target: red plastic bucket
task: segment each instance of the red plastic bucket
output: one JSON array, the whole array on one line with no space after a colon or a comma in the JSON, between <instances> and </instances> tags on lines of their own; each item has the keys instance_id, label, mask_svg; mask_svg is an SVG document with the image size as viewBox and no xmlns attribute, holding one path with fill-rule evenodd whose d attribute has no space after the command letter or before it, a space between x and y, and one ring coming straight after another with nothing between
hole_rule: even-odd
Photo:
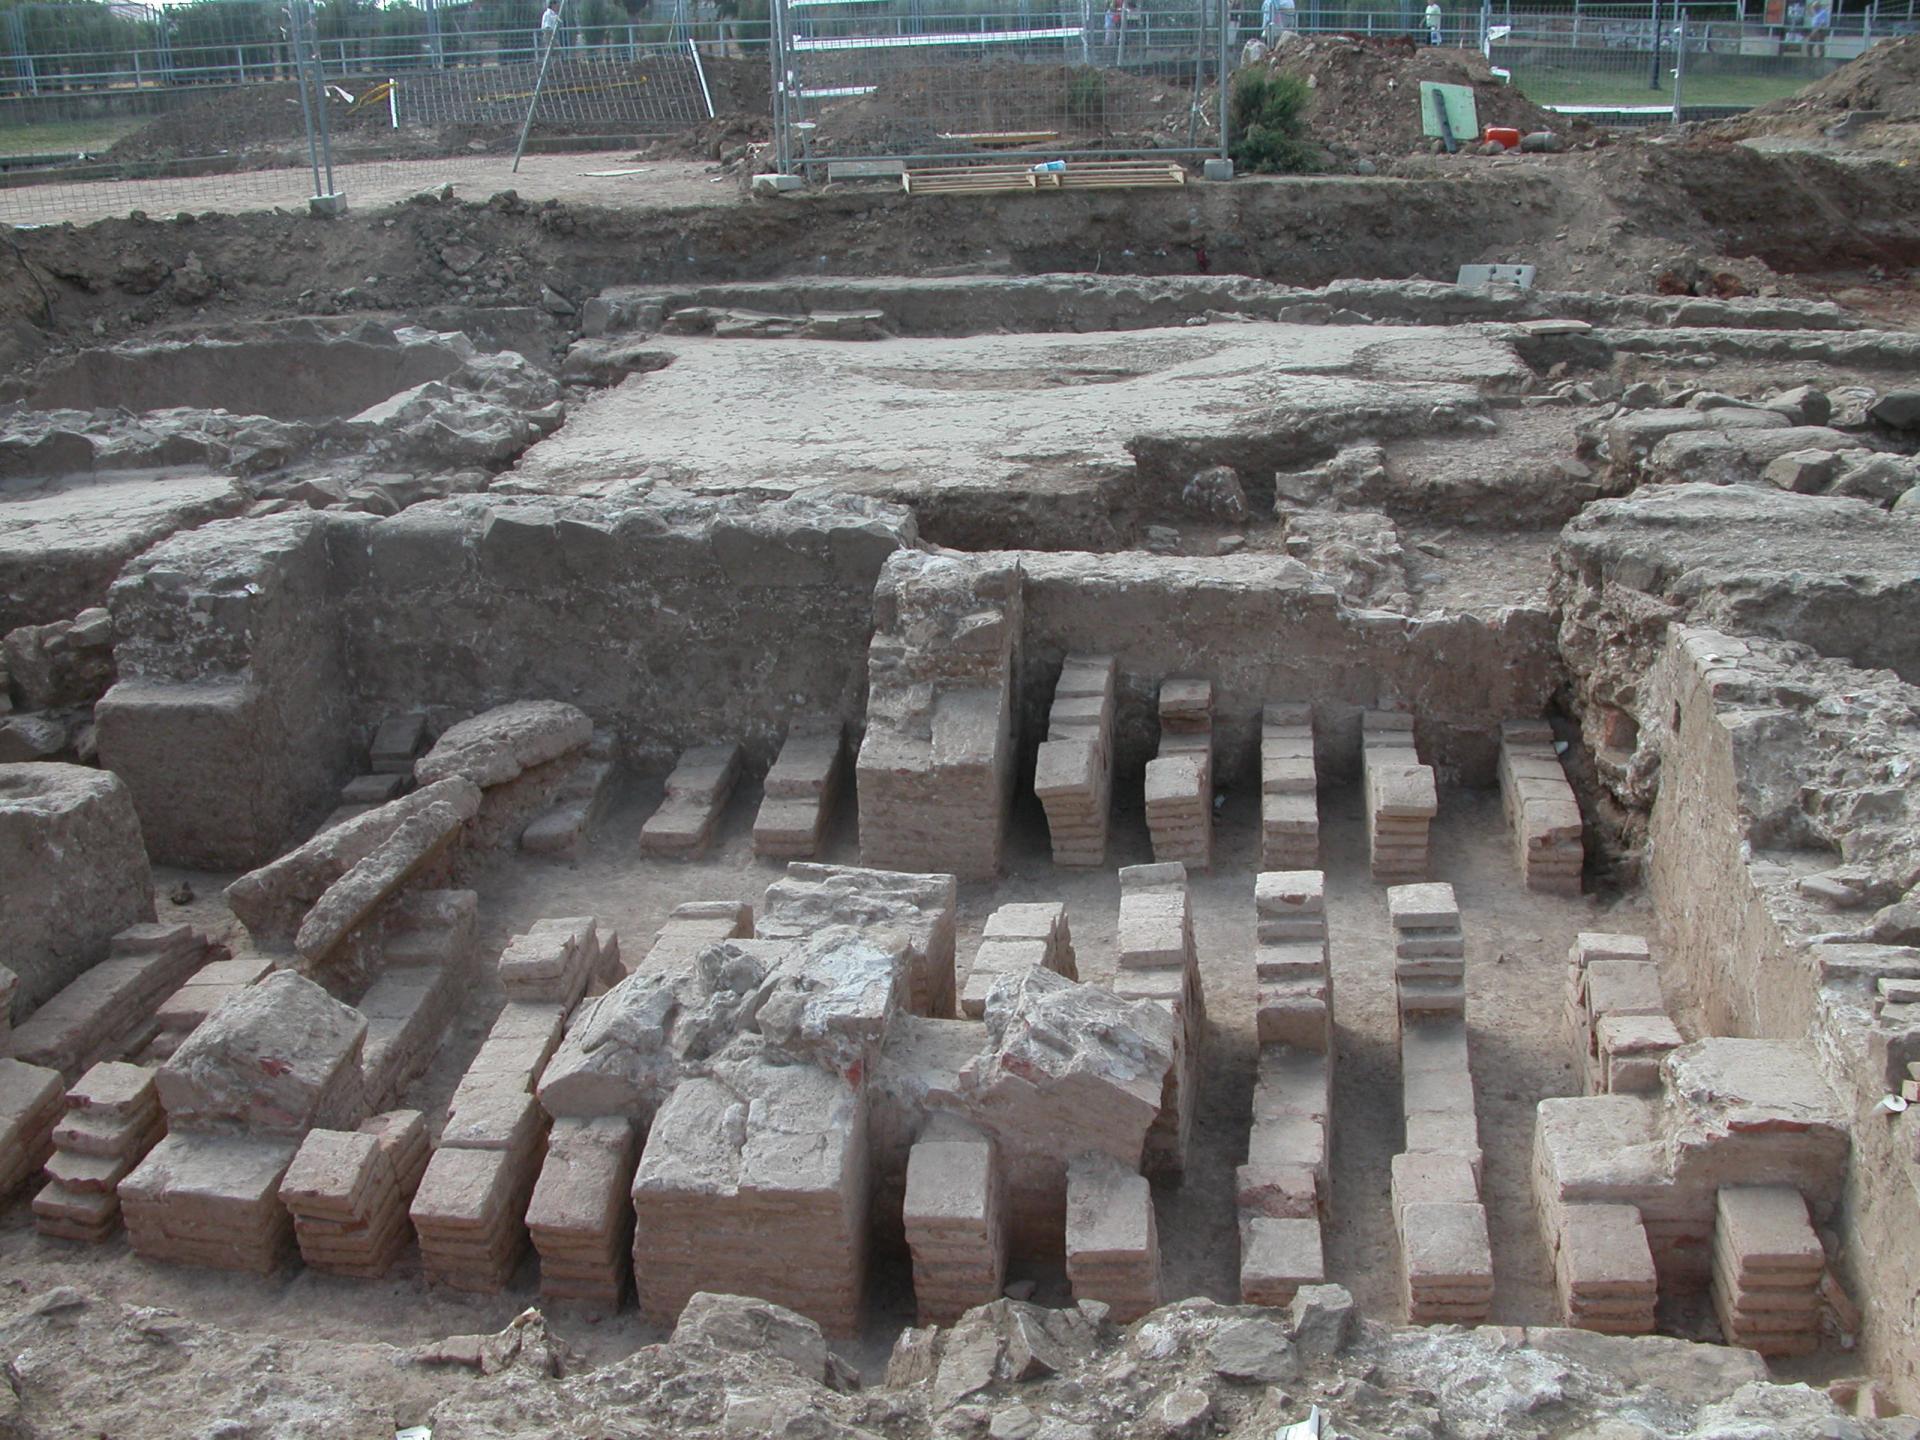
<instances>
[{"instance_id":1,"label":"red plastic bucket","mask_svg":"<svg viewBox=\"0 0 1920 1440\"><path fill-rule=\"evenodd\" d=\"M1485 128L1483 139L1487 141L1496 141L1509 150L1518 149L1522 135L1518 128L1490 125Z\"/></svg>"}]
</instances>

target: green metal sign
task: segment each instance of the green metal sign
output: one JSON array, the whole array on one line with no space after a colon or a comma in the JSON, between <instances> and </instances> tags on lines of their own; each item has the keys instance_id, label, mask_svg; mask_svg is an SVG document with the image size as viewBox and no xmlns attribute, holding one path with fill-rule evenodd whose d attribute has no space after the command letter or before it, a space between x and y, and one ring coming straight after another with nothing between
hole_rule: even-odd
<instances>
[{"instance_id":1,"label":"green metal sign","mask_svg":"<svg viewBox=\"0 0 1920 1440\"><path fill-rule=\"evenodd\" d=\"M1422 81L1420 85L1420 109L1423 131L1427 136L1438 137L1442 134L1435 97L1440 96L1454 140L1462 145L1479 140L1476 103L1471 87Z\"/></svg>"}]
</instances>

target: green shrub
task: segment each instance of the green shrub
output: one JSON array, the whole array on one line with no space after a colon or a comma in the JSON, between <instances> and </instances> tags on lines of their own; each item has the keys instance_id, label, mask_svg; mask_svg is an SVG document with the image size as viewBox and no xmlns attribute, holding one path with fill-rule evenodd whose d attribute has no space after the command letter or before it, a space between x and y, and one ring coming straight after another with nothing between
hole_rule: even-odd
<instances>
[{"instance_id":1,"label":"green shrub","mask_svg":"<svg viewBox=\"0 0 1920 1440\"><path fill-rule=\"evenodd\" d=\"M1249 67L1234 77L1229 116L1230 154L1238 171L1269 173L1309 173L1319 168L1317 152L1305 137L1305 111L1310 94L1305 82L1294 76Z\"/></svg>"},{"instance_id":2,"label":"green shrub","mask_svg":"<svg viewBox=\"0 0 1920 1440\"><path fill-rule=\"evenodd\" d=\"M1069 73L1065 97L1065 113L1072 123L1082 129L1104 129L1106 104L1106 81L1103 71L1093 67L1075 67Z\"/></svg>"}]
</instances>

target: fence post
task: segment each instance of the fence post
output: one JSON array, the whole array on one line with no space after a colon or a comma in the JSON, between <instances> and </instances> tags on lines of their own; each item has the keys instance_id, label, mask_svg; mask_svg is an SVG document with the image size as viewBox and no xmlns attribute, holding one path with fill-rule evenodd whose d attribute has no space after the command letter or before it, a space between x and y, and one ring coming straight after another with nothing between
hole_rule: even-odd
<instances>
[{"instance_id":1,"label":"fence post","mask_svg":"<svg viewBox=\"0 0 1920 1440\"><path fill-rule=\"evenodd\" d=\"M786 35L786 16L784 0L771 0L768 7L769 27L769 50L771 69L771 97L776 170L780 173L791 173L791 148Z\"/></svg>"},{"instance_id":2,"label":"fence post","mask_svg":"<svg viewBox=\"0 0 1920 1440\"><path fill-rule=\"evenodd\" d=\"M1649 89L1656 91L1662 88L1660 81L1661 57L1660 0L1651 0L1651 62L1649 76Z\"/></svg>"},{"instance_id":3,"label":"fence post","mask_svg":"<svg viewBox=\"0 0 1920 1440\"><path fill-rule=\"evenodd\" d=\"M1219 156L1223 160L1229 159L1229 85L1231 30L1230 20L1232 0L1220 0L1220 23L1218 43L1218 93Z\"/></svg>"},{"instance_id":4,"label":"fence post","mask_svg":"<svg viewBox=\"0 0 1920 1440\"><path fill-rule=\"evenodd\" d=\"M319 49L309 0L292 0L288 7L289 36L293 51L315 187L309 209L315 215L335 215L345 211L345 196L335 190L332 168L325 85L320 66Z\"/></svg>"},{"instance_id":5,"label":"fence post","mask_svg":"<svg viewBox=\"0 0 1920 1440\"><path fill-rule=\"evenodd\" d=\"M1683 7L1676 4L1676 12L1679 18L1676 28L1676 46L1672 93L1672 120L1674 125L1679 125L1682 121L1684 74L1685 70L1688 32L1686 15Z\"/></svg>"},{"instance_id":6,"label":"fence post","mask_svg":"<svg viewBox=\"0 0 1920 1440\"><path fill-rule=\"evenodd\" d=\"M550 38L544 40L540 47L540 60L526 114L518 138L512 169L516 174L521 161L554 52L559 47L561 30L557 27ZM567 0L560 0L559 27L565 27Z\"/></svg>"}]
</instances>

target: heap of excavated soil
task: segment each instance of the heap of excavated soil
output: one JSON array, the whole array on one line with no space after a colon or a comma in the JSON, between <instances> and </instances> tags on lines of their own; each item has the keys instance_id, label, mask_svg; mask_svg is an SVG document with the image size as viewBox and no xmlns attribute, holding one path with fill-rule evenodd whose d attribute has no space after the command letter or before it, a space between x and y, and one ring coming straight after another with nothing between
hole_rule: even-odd
<instances>
[{"instance_id":1,"label":"heap of excavated soil","mask_svg":"<svg viewBox=\"0 0 1920 1440\"><path fill-rule=\"evenodd\" d=\"M168 112L119 140L105 153L109 160L125 163L157 163L238 154L262 163L303 162L306 138L297 85L290 81L251 84L204 95ZM719 149L766 138L769 85L767 67L758 61L703 57L703 63L717 118L680 137L663 137L661 154L716 159ZM335 148L347 151L370 149L428 155L512 146L518 125L450 125L433 128L393 130L388 106L379 102L357 110L335 97L328 106L328 123ZM544 118L536 124L535 135L617 135L627 128L619 121L558 121ZM337 82L348 94L359 95L384 77L356 77Z\"/></svg>"},{"instance_id":2,"label":"heap of excavated soil","mask_svg":"<svg viewBox=\"0 0 1920 1440\"><path fill-rule=\"evenodd\" d=\"M1473 90L1480 125L1512 126L1523 132L1567 130L1567 120L1543 109L1494 75L1486 59L1474 50L1416 45L1406 37L1368 38L1345 35L1308 36L1294 31L1263 62L1272 70L1301 78L1314 94L1306 119L1313 139L1333 149L1362 154L1396 155L1427 147L1419 105L1421 81L1467 86Z\"/></svg>"},{"instance_id":3,"label":"heap of excavated soil","mask_svg":"<svg viewBox=\"0 0 1920 1440\"><path fill-rule=\"evenodd\" d=\"M1711 127L1711 133L1724 138L1750 138L1762 135L1812 133L1855 111L1880 112L1887 123L1920 122L1920 34L1879 42L1855 59L1791 95Z\"/></svg>"},{"instance_id":4,"label":"heap of excavated soil","mask_svg":"<svg viewBox=\"0 0 1920 1440\"><path fill-rule=\"evenodd\" d=\"M118 140L106 153L111 160L125 162L159 162L265 150L280 151L294 145L305 146L305 131L297 83L290 81L252 84L214 91L173 109ZM356 112L336 99L328 107L328 125L335 140L373 141L392 134L387 106L369 105ZM377 81L363 77L338 82L349 93L357 95Z\"/></svg>"},{"instance_id":5,"label":"heap of excavated soil","mask_svg":"<svg viewBox=\"0 0 1920 1440\"><path fill-rule=\"evenodd\" d=\"M1085 66L1000 63L965 66L933 66L899 72L881 80L872 94L832 104L820 112L809 144L816 154L952 152L974 148L941 136L993 132L1054 132L1063 148L1140 148L1188 144L1192 88L1177 81ZM1215 138L1210 106L1192 120L1196 143L1205 145Z\"/></svg>"},{"instance_id":6,"label":"heap of excavated soil","mask_svg":"<svg viewBox=\"0 0 1920 1440\"><path fill-rule=\"evenodd\" d=\"M652 139L640 148L636 158L728 161L739 158L746 148L771 141L770 80L767 64L758 60L703 57L703 66L716 115L694 128Z\"/></svg>"}]
</instances>

